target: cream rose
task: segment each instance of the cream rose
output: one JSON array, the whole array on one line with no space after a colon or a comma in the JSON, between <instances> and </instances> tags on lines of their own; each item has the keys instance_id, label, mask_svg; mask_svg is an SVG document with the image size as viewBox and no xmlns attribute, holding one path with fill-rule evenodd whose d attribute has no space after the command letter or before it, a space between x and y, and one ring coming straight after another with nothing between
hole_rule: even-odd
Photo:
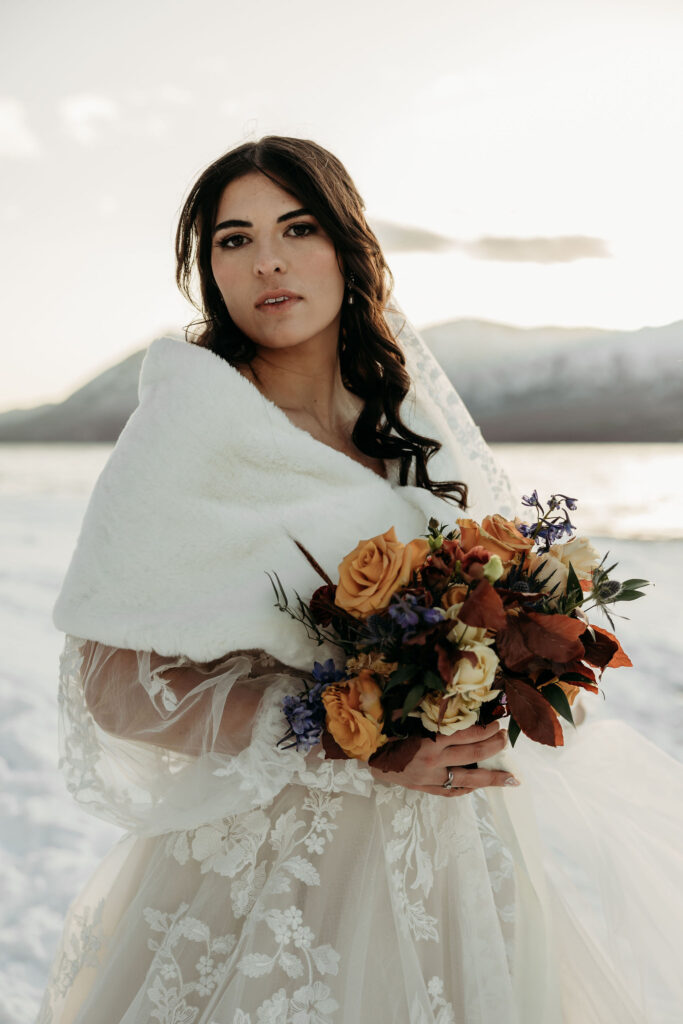
<instances>
[{"instance_id":1,"label":"cream rose","mask_svg":"<svg viewBox=\"0 0 683 1024\"><path fill-rule=\"evenodd\" d=\"M592 578L592 570L600 564L601 556L586 537L577 537L564 544L558 544L551 546L550 550L552 554L568 568L570 561L573 567L578 579L590 582Z\"/></svg>"},{"instance_id":2,"label":"cream rose","mask_svg":"<svg viewBox=\"0 0 683 1024\"><path fill-rule=\"evenodd\" d=\"M543 582L542 591L546 593L551 590L557 585L553 595L548 599L551 607L555 607L559 598L565 595L568 578L568 566L553 554L554 546L547 552L539 553L534 552L527 554L525 562L525 570L530 573L540 569L539 576Z\"/></svg>"},{"instance_id":3,"label":"cream rose","mask_svg":"<svg viewBox=\"0 0 683 1024\"><path fill-rule=\"evenodd\" d=\"M551 572L551 578L544 585L543 590L550 590L555 584L560 583L557 589L549 601L551 607L556 607L557 599L565 593L569 574L569 564L571 563L580 582L589 584L592 578L592 570L601 562L601 557L587 538L575 538L567 543L551 545L548 552L527 554L525 567L530 572L541 566L543 580Z\"/></svg>"},{"instance_id":4,"label":"cream rose","mask_svg":"<svg viewBox=\"0 0 683 1024\"><path fill-rule=\"evenodd\" d=\"M475 665L470 664L469 659L463 658L458 661L456 668L448 693L455 690L480 704L495 697L500 691L490 690L499 664L498 656L492 648L483 643L476 642L461 645L461 649L475 654L477 660Z\"/></svg>"},{"instance_id":5,"label":"cream rose","mask_svg":"<svg viewBox=\"0 0 683 1024\"><path fill-rule=\"evenodd\" d=\"M424 727L430 731L448 735L477 723L479 709L482 703L495 698L501 691L492 687L499 662L497 655L490 647L482 643L462 644L462 649L474 653L477 661L473 666L468 659L462 659L458 662L451 684L445 692L431 694L422 700L417 709L409 713L409 717L420 717ZM448 702L440 725L438 725L441 703L446 698Z\"/></svg>"},{"instance_id":6,"label":"cream rose","mask_svg":"<svg viewBox=\"0 0 683 1024\"><path fill-rule=\"evenodd\" d=\"M448 695L433 694L423 699L419 706L419 710L410 712L408 717L419 717L424 727L433 732L447 735L451 735L455 732L469 727L477 722L479 705L473 706L460 693L448 698L448 703L440 725L437 724L439 718L441 701Z\"/></svg>"},{"instance_id":7,"label":"cream rose","mask_svg":"<svg viewBox=\"0 0 683 1024\"><path fill-rule=\"evenodd\" d=\"M487 631L485 627L475 627L467 625L459 621L459 614L464 602L453 604L448 607L445 612L445 618L454 620L455 624L451 630L447 635L447 639L452 643L456 643L461 646L464 645L478 643L493 643L492 639L487 641L486 636Z\"/></svg>"}]
</instances>

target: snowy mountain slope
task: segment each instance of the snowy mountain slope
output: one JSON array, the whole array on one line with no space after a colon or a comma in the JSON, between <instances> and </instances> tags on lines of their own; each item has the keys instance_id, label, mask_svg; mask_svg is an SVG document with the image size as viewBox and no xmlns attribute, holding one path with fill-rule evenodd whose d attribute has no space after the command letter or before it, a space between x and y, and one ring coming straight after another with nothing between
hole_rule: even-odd
<instances>
[{"instance_id":1,"label":"snowy mountain slope","mask_svg":"<svg viewBox=\"0 0 683 1024\"><path fill-rule=\"evenodd\" d=\"M683 441L683 320L661 327L647 327L631 332L606 331L589 328L522 328L476 320L460 320L424 328L422 335L459 391L488 441ZM32 410L13 410L0 415L0 441L70 442L75 441L105 442L115 440L136 405L139 370L146 349L142 349L101 373L61 403L43 405Z\"/></svg>"}]
</instances>

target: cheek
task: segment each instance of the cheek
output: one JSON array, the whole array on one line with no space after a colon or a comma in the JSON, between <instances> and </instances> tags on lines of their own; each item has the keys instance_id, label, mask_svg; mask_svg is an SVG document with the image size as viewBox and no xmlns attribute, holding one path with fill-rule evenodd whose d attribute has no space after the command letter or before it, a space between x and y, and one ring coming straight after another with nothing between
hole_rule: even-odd
<instances>
[{"instance_id":1,"label":"cheek","mask_svg":"<svg viewBox=\"0 0 683 1024\"><path fill-rule=\"evenodd\" d=\"M343 295L344 287L344 280L337 262L337 256L332 246L325 245L307 255L306 275L308 279L314 281L320 290L320 294L324 294L328 298L338 299Z\"/></svg>"}]
</instances>

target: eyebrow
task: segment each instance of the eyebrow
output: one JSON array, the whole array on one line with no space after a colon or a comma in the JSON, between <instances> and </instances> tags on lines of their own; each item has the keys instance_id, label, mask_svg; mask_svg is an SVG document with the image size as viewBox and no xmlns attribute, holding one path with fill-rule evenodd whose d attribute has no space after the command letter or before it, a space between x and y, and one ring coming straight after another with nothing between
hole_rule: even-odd
<instances>
[{"instance_id":1,"label":"eyebrow","mask_svg":"<svg viewBox=\"0 0 683 1024\"><path fill-rule=\"evenodd\" d=\"M233 227L254 227L251 222L243 220L232 219L221 222L214 228L214 234L222 229ZM277 219L277 223L281 223L300 215L311 214L310 210L306 208L300 208L284 214Z\"/></svg>"}]
</instances>

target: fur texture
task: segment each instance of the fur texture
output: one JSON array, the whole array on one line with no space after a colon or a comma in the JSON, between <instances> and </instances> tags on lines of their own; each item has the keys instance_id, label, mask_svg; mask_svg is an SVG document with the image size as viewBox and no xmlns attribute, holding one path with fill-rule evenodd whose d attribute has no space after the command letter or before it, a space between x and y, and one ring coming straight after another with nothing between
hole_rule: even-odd
<instances>
[{"instance_id":1,"label":"fur texture","mask_svg":"<svg viewBox=\"0 0 683 1024\"><path fill-rule=\"evenodd\" d=\"M341 559L363 539L395 527L397 537L405 543L425 532L431 514L450 524L459 515L457 507L413 485L398 486L398 463L388 463L388 481L297 427L234 368L208 350L166 336L153 341L142 364L138 406L127 423L93 490L72 559L52 619L61 631L115 646L209 661L235 649L262 648L290 666L311 670L312 662L336 655L339 649L309 640L303 626L275 607L275 596L267 572L278 573L293 609L297 606L295 590L305 601L322 582L291 538L299 539L334 580ZM403 404L402 415L418 431L443 439L444 429L437 410L424 408L412 393ZM452 447L430 460L431 478L469 480L465 460L457 466Z\"/></svg>"}]
</instances>

